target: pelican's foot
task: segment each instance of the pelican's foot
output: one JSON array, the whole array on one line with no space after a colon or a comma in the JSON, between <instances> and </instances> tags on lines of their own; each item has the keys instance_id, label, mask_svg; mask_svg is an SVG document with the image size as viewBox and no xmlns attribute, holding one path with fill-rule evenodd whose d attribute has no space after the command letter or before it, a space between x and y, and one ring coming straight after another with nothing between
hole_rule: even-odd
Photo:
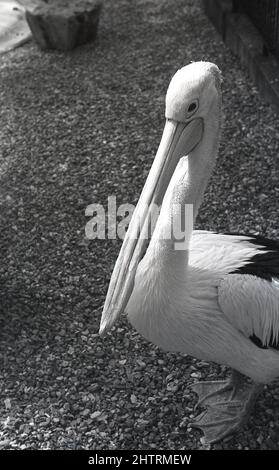
<instances>
[{"instance_id":1,"label":"pelican's foot","mask_svg":"<svg viewBox=\"0 0 279 470\"><path fill-rule=\"evenodd\" d=\"M209 405L204 412L199 415L193 423L190 423L190 426L200 429L205 434L203 439L205 444L212 444L217 442L239 429L248 420L250 413L245 404L237 400L226 402L219 402Z\"/></svg>"},{"instance_id":2,"label":"pelican's foot","mask_svg":"<svg viewBox=\"0 0 279 470\"><path fill-rule=\"evenodd\" d=\"M235 400L242 402L248 399L251 389L251 384L247 383L247 378L241 374L235 371L232 371L232 374L229 380L223 381L217 381L197 382L189 387L198 395L199 399L197 406L201 405L206 406L220 402L226 402L230 401Z\"/></svg>"},{"instance_id":3,"label":"pelican's foot","mask_svg":"<svg viewBox=\"0 0 279 470\"><path fill-rule=\"evenodd\" d=\"M225 381L211 381L203 382L203 381L192 384L189 388L197 394L199 399L196 407L202 405L207 405L218 402L222 401L223 402L228 400L232 397L233 393L233 386L230 380Z\"/></svg>"},{"instance_id":4,"label":"pelican's foot","mask_svg":"<svg viewBox=\"0 0 279 470\"><path fill-rule=\"evenodd\" d=\"M262 385L248 383L244 377L237 373L234 373L231 380L227 382L219 382L197 383L193 388L199 396L199 402L205 407L205 411L201 413L190 426L198 428L204 433L204 443L209 444L214 443L219 441L237 430L247 422L254 406L256 400L263 387Z\"/></svg>"}]
</instances>

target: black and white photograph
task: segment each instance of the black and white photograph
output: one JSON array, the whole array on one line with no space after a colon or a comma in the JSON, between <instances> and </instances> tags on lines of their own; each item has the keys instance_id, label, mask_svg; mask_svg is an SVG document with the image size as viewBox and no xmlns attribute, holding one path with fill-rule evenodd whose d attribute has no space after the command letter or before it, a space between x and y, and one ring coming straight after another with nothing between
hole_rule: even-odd
<instances>
[{"instance_id":1,"label":"black and white photograph","mask_svg":"<svg viewBox=\"0 0 279 470\"><path fill-rule=\"evenodd\" d=\"M242 451L279 451L279 0L0 0L0 458L39 458L39 462L62 450L80 466L108 465L115 468L127 465L195 464L201 455L210 457L211 465L219 455L249 455Z\"/></svg>"}]
</instances>

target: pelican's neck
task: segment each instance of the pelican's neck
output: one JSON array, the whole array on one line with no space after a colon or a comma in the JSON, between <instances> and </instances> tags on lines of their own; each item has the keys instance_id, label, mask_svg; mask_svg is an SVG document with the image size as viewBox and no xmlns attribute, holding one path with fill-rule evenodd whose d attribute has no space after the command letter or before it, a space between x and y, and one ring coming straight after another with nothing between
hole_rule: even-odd
<instances>
[{"instance_id":1,"label":"pelican's neck","mask_svg":"<svg viewBox=\"0 0 279 470\"><path fill-rule=\"evenodd\" d=\"M174 173L164 198L161 210L149 248L153 255L163 257L167 263L173 261L180 264L185 268L185 263L188 259L188 249L193 227L205 190L214 167L217 155L221 123L220 102L216 99L212 104L208 113L204 120L204 131L202 140L199 144L187 157L181 158ZM182 238L179 232L179 228L183 229L184 233ZM183 244L178 248L177 242L183 240Z\"/></svg>"},{"instance_id":2,"label":"pelican's neck","mask_svg":"<svg viewBox=\"0 0 279 470\"><path fill-rule=\"evenodd\" d=\"M185 169L184 175L179 183L174 185L172 197L173 201L179 201L180 205L193 204L193 221L195 221L200 206L202 202L205 190L214 168L217 156L220 132L220 114L219 107L216 106L215 112L213 113L204 120L204 132L202 141L200 143L187 158L187 163L183 165Z\"/></svg>"}]
</instances>

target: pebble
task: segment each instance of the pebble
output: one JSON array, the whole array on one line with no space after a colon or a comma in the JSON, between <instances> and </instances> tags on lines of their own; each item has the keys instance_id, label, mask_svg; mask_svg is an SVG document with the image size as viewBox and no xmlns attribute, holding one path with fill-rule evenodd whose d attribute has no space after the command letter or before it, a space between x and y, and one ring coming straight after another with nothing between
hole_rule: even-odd
<instances>
[{"instance_id":1,"label":"pebble","mask_svg":"<svg viewBox=\"0 0 279 470\"><path fill-rule=\"evenodd\" d=\"M101 414L101 411L96 411L94 412L90 415L91 420L92 419L93 420L101 416L102 412Z\"/></svg>"},{"instance_id":2,"label":"pebble","mask_svg":"<svg viewBox=\"0 0 279 470\"><path fill-rule=\"evenodd\" d=\"M194 372L189 375L193 378L200 378L200 374L196 372Z\"/></svg>"},{"instance_id":3,"label":"pebble","mask_svg":"<svg viewBox=\"0 0 279 470\"><path fill-rule=\"evenodd\" d=\"M130 398L130 400L132 404L136 404L137 402L137 398L133 393Z\"/></svg>"},{"instance_id":4,"label":"pebble","mask_svg":"<svg viewBox=\"0 0 279 470\"><path fill-rule=\"evenodd\" d=\"M6 440L4 440L0 441L0 448L3 448L9 446L10 442L7 438Z\"/></svg>"},{"instance_id":5,"label":"pebble","mask_svg":"<svg viewBox=\"0 0 279 470\"><path fill-rule=\"evenodd\" d=\"M7 397L4 401L5 407L7 410L11 409L11 400L8 398Z\"/></svg>"}]
</instances>

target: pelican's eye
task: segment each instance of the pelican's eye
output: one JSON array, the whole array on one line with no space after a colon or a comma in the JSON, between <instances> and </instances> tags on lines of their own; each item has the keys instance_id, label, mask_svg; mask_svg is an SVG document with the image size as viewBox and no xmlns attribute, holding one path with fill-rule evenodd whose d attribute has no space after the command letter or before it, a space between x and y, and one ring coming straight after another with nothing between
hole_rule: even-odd
<instances>
[{"instance_id":1,"label":"pelican's eye","mask_svg":"<svg viewBox=\"0 0 279 470\"><path fill-rule=\"evenodd\" d=\"M187 117L189 117L197 111L198 107L198 100L193 100L195 101L192 101L188 107L187 112Z\"/></svg>"}]
</instances>

